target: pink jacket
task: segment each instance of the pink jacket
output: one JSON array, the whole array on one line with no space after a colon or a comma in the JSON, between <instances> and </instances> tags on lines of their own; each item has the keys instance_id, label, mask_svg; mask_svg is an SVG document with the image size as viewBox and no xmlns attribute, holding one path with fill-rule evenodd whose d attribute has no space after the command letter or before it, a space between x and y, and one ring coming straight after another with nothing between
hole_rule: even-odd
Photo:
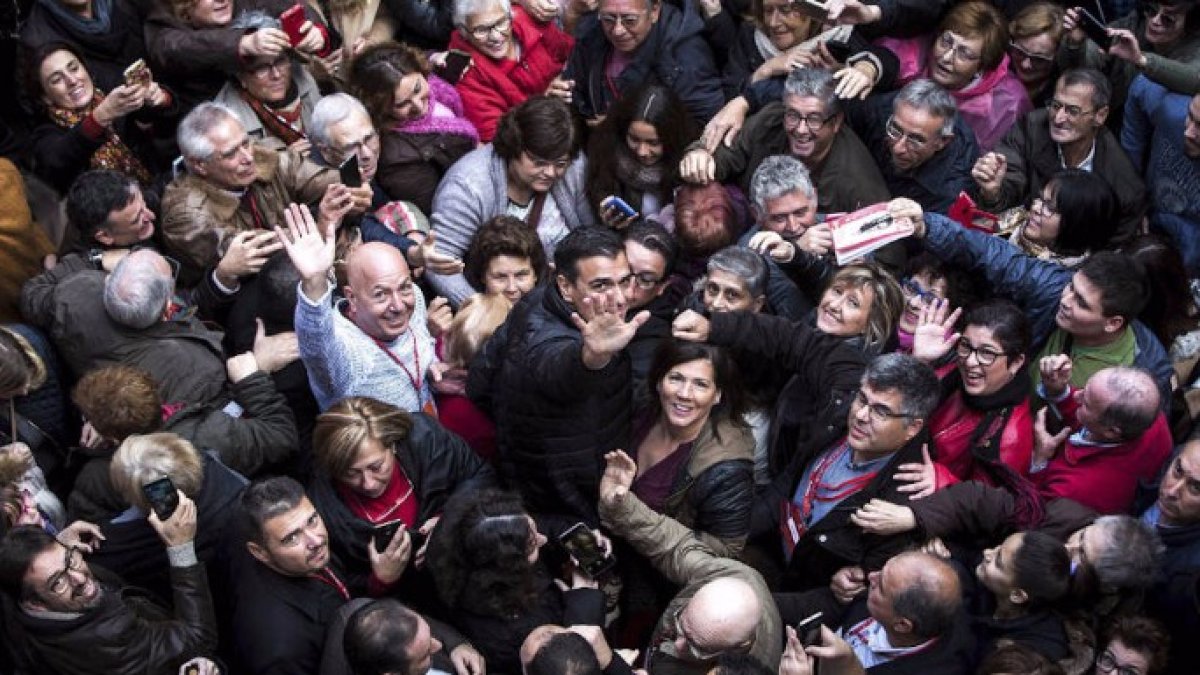
<instances>
[{"instance_id":1,"label":"pink jacket","mask_svg":"<svg viewBox=\"0 0 1200 675\"><path fill-rule=\"evenodd\" d=\"M1009 59L1007 53L996 68L983 74L979 80L959 90L950 91L966 124L974 131L981 153L991 151L1020 117L1033 108L1023 84L1009 70ZM931 42L929 36L914 38L882 38L876 42L893 52L900 62L896 80L897 86L902 86L915 79L929 76L928 59Z\"/></svg>"}]
</instances>

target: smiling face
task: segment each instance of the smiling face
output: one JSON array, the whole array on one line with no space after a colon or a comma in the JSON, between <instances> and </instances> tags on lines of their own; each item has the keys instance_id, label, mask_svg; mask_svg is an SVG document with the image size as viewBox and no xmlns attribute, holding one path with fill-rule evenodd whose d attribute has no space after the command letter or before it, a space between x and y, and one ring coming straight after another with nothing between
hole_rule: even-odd
<instances>
[{"instance_id":1,"label":"smiling face","mask_svg":"<svg viewBox=\"0 0 1200 675\"><path fill-rule=\"evenodd\" d=\"M484 55L494 60L508 59L513 46L512 33L512 17L502 6L495 5L492 9L466 17L462 32L466 40Z\"/></svg>"},{"instance_id":2,"label":"smiling face","mask_svg":"<svg viewBox=\"0 0 1200 675\"><path fill-rule=\"evenodd\" d=\"M912 275L901 287L905 301L905 307L898 324L899 330L912 334L917 328L921 310L938 299L946 299L950 285L945 277L931 278L931 274L927 271L922 271Z\"/></svg>"},{"instance_id":3,"label":"smiling face","mask_svg":"<svg viewBox=\"0 0 1200 675\"><path fill-rule=\"evenodd\" d=\"M384 342L392 342L407 330L415 306L416 298L410 271L402 253L390 245L372 242L361 246L352 253L347 261L349 285L344 289L349 305L348 318L371 338Z\"/></svg>"},{"instance_id":4,"label":"smiling face","mask_svg":"<svg viewBox=\"0 0 1200 675\"><path fill-rule=\"evenodd\" d=\"M427 113L430 96L428 82L425 76L418 72L406 75L396 84L393 94L391 110L391 118L395 124L400 125L422 117Z\"/></svg>"},{"instance_id":5,"label":"smiling face","mask_svg":"<svg viewBox=\"0 0 1200 675\"><path fill-rule=\"evenodd\" d=\"M57 612L80 612L97 607L102 599L103 590L83 558L80 550L71 551L60 544L55 543L33 557L23 579L28 597L20 602L25 608Z\"/></svg>"},{"instance_id":6,"label":"smiling face","mask_svg":"<svg viewBox=\"0 0 1200 675\"><path fill-rule=\"evenodd\" d=\"M992 329L976 325L968 325L963 333L960 344L960 352L957 362L964 390L972 396L984 396L994 394L1011 382L1024 363L1024 356L1006 354L1004 348L994 336ZM961 355L963 346L970 347L970 352L965 360ZM981 361L990 361L990 365L984 365Z\"/></svg>"},{"instance_id":7,"label":"smiling face","mask_svg":"<svg viewBox=\"0 0 1200 675\"><path fill-rule=\"evenodd\" d=\"M874 290L867 285L856 287L844 284L833 284L824 292L817 310L817 328L826 334L844 337L850 337L864 334L869 320L869 315L874 298Z\"/></svg>"},{"instance_id":8,"label":"smiling face","mask_svg":"<svg viewBox=\"0 0 1200 675\"><path fill-rule=\"evenodd\" d=\"M1075 84L1065 87L1061 81L1056 85L1054 97L1048 111L1049 132L1052 140L1061 145L1073 143L1091 143L1107 119L1108 107L1096 108L1093 102L1094 88L1088 84Z\"/></svg>"},{"instance_id":9,"label":"smiling face","mask_svg":"<svg viewBox=\"0 0 1200 675\"><path fill-rule=\"evenodd\" d=\"M155 214L147 207L140 188L134 185L131 189L131 199L128 204L109 213L104 225L96 230L95 239L101 244L111 247L128 247L148 239L154 234Z\"/></svg>"},{"instance_id":10,"label":"smiling face","mask_svg":"<svg viewBox=\"0 0 1200 675\"><path fill-rule=\"evenodd\" d=\"M816 166L827 156L841 125L842 119L840 114L828 119L825 103L819 97L785 95L783 100L785 108L783 120L784 128L789 144L789 153L799 159L811 168ZM820 128L814 128L818 124Z\"/></svg>"},{"instance_id":11,"label":"smiling face","mask_svg":"<svg viewBox=\"0 0 1200 675\"><path fill-rule=\"evenodd\" d=\"M224 27L232 21L234 8L232 0L195 0L190 11L190 23L197 28L213 28Z\"/></svg>"},{"instance_id":12,"label":"smiling face","mask_svg":"<svg viewBox=\"0 0 1200 675\"><path fill-rule=\"evenodd\" d=\"M1061 228L1062 216L1057 210L1056 201L1057 185L1052 182L1044 186L1036 201L1031 205L1023 232L1024 237L1034 243L1050 247L1056 240Z\"/></svg>"},{"instance_id":13,"label":"smiling face","mask_svg":"<svg viewBox=\"0 0 1200 675\"><path fill-rule=\"evenodd\" d=\"M325 568L330 559L326 526L309 499L305 497L294 507L261 523L263 543L247 542L247 548L252 556L271 569L285 576L302 577L314 574Z\"/></svg>"},{"instance_id":14,"label":"smiling face","mask_svg":"<svg viewBox=\"0 0 1200 675\"><path fill-rule=\"evenodd\" d=\"M43 60L39 70L39 76L43 92L43 101L48 107L74 111L81 110L90 104L95 96L95 89L88 71L74 54L66 50L59 50L52 53Z\"/></svg>"},{"instance_id":15,"label":"smiling face","mask_svg":"<svg viewBox=\"0 0 1200 675\"><path fill-rule=\"evenodd\" d=\"M710 415L713 407L720 401L721 394L715 383L715 372L712 362L706 359L699 359L675 365L670 368L657 387L663 418L667 425L674 429L693 429L704 423Z\"/></svg>"},{"instance_id":16,"label":"smiling face","mask_svg":"<svg viewBox=\"0 0 1200 675\"><path fill-rule=\"evenodd\" d=\"M502 295L512 303L516 303L526 294L534 288L537 278L529 258L506 255L497 255L488 262L484 275L485 293L491 295Z\"/></svg>"},{"instance_id":17,"label":"smiling face","mask_svg":"<svg viewBox=\"0 0 1200 675\"><path fill-rule=\"evenodd\" d=\"M785 51L800 42L806 29L809 25L809 20L797 9L796 4L791 0L762 0L762 30L767 36L774 47L781 51Z\"/></svg>"}]
</instances>

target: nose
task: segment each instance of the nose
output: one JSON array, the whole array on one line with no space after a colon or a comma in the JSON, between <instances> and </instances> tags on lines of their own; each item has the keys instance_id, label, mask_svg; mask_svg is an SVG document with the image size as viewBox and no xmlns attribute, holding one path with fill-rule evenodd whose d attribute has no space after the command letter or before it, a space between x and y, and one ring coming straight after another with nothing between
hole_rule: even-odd
<instances>
[{"instance_id":1,"label":"nose","mask_svg":"<svg viewBox=\"0 0 1200 675\"><path fill-rule=\"evenodd\" d=\"M954 59L954 49L947 49L941 56L938 60L943 63L952 63Z\"/></svg>"},{"instance_id":2,"label":"nose","mask_svg":"<svg viewBox=\"0 0 1200 675\"><path fill-rule=\"evenodd\" d=\"M852 408L853 416L857 421L865 423L870 421L870 408L866 405L859 405L856 410Z\"/></svg>"},{"instance_id":3,"label":"nose","mask_svg":"<svg viewBox=\"0 0 1200 675\"><path fill-rule=\"evenodd\" d=\"M439 640L435 638L431 638L430 645L430 654L436 653L441 651L443 647L443 643Z\"/></svg>"}]
</instances>

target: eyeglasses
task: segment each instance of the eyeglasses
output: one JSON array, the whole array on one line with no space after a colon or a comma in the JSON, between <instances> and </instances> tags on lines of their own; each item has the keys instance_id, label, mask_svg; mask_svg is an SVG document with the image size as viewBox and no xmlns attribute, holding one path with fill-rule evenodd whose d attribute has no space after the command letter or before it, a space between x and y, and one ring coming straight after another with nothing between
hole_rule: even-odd
<instances>
[{"instance_id":1,"label":"eyeglasses","mask_svg":"<svg viewBox=\"0 0 1200 675\"><path fill-rule=\"evenodd\" d=\"M871 403L861 389L855 393L852 403L852 410L858 410L865 406L868 410L868 416L871 423L876 424L880 424L892 419L905 419L912 418L913 415L906 413L898 413L894 412L886 405L879 403Z\"/></svg>"},{"instance_id":2,"label":"eyeglasses","mask_svg":"<svg viewBox=\"0 0 1200 675\"><path fill-rule=\"evenodd\" d=\"M1065 104L1056 99L1052 99L1047 106L1051 116L1056 116L1061 110L1065 112L1070 121L1074 121L1085 115L1089 115L1095 112L1095 109L1090 110L1086 110L1076 105L1071 105Z\"/></svg>"},{"instance_id":3,"label":"eyeglasses","mask_svg":"<svg viewBox=\"0 0 1200 675\"><path fill-rule=\"evenodd\" d=\"M706 661L711 660L719 656L724 650L718 650L710 652L704 651L697 647L684 631L681 619L682 614L687 604L679 606L674 612L670 622L667 627L670 638L682 638L686 646L686 648L691 658L701 661Z\"/></svg>"},{"instance_id":4,"label":"eyeglasses","mask_svg":"<svg viewBox=\"0 0 1200 675\"><path fill-rule=\"evenodd\" d=\"M959 44L949 32L943 32L939 37L936 43L939 48L945 53L952 53L952 57L956 60L968 63L980 60L981 56L963 44Z\"/></svg>"},{"instance_id":5,"label":"eyeglasses","mask_svg":"<svg viewBox=\"0 0 1200 675\"><path fill-rule=\"evenodd\" d=\"M785 127L792 128L797 128L803 123L813 132L819 131L834 115L822 115L815 113L805 115L790 109L784 111L783 120Z\"/></svg>"},{"instance_id":6,"label":"eyeglasses","mask_svg":"<svg viewBox=\"0 0 1200 675\"><path fill-rule=\"evenodd\" d=\"M378 138L378 133L373 129L365 135L359 140L340 148L331 148L340 160L344 161L352 155L361 157L360 153L363 147L373 144Z\"/></svg>"},{"instance_id":7,"label":"eyeglasses","mask_svg":"<svg viewBox=\"0 0 1200 675\"><path fill-rule=\"evenodd\" d=\"M1009 41L1009 49L1021 57L1028 58L1034 66L1041 68L1046 68L1051 67L1054 63L1054 56L1036 54L1027 50L1014 41Z\"/></svg>"},{"instance_id":8,"label":"eyeglasses","mask_svg":"<svg viewBox=\"0 0 1200 675\"><path fill-rule=\"evenodd\" d=\"M1030 211L1035 211L1048 218L1057 214L1058 212L1051 203L1050 200L1046 200L1039 196L1036 196L1031 199Z\"/></svg>"},{"instance_id":9,"label":"eyeglasses","mask_svg":"<svg viewBox=\"0 0 1200 675\"><path fill-rule=\"evenodd\" d=\"M762 5L763 19L769 19L773 14L777 14L783 18L790 18L800 14L801 10L798 2L789 2L779 5Z\"/></svg>"},{"instance_id":10,"label":"eyeglasses","mask_svg":"<svg viewBox=\"0 0 1200 675\"><path fill-rule=\"evenodd\" d=\"M1097 671L1108 673L1115 673L1118 675L1142 675L1138 667L1118 664L1115 655L1109 650L1105 650L1098 658L1096 662Z\"/></svg>"},{"instance_id":11,"label":"eyeglasses","mask_svg":"<svg viewBox=\"0 0 1200 675\"><path fill-rule=\"evenodd\" d=\"M903 130L896 124L893 116L890 115L885 125L885 133L888 139L893 143L903 140L906 146L910 149L915 151L919 151L929 143L929 140L918 134L911 133Z\"/></svg>"},{"instance_id":12,"label":"eyeglasses","mask_svg":"<svg viewBox=\"0 0 1200 675\"><path fill-rule=\"evenodd\" d=\"M637 27L639 23L648 12L643 12L624 14L598 13L597 17L599 22L609 29L613 28L619 23L625 30L630 31Z\"/></svg>"},{"instance_id":13,"label":"eyeglasses","mask_svg":"<svg viewBox=\"0 0 1200 675\"><path fill-rule=\"evenodd\" d=\"M923 305L928 305L942 298L938 294L932 291L924 289L921 285L911 278L907 278L901 284L902 288L905 293L911 296L918 298Z\"/></svg>"},{"instance_id":14,"label":"eyeglasses","mask_svg":"<svg viewBox=\"0 0 1200 675\"><path fill-rule=\"evenodd\" d=\"M566 158L555 160L548 160L540 158L526 151L525 155L535 171L540 171L551 170L557 173L565 172L571 162L570 158Z\"/></svg>"},{"instance_id":15,"label":"eyeglasses","mask_svg":"<svg viewBox=\"0 0 1200 675\"><path fill-rule=\"evenodd\" d=\"M652 289L664 280L651 272L641 272L633 275L633 279L637 286L644 290L648 290Z\"/></svg>"},{"instance_id":16,"label":"eyeglasses","mask_svg":"<svg viewBox=\"0 0 1200 675\"><path fill-rule=\"evenodd\" d=\"M1007 354L987 347L975 347L964 337L959 339L956 348L956 353L959 360L965 363L970 359L971 355L975 355L978 363L983 366L989 366L995 363L998 358Z\"/></svg>"},{"instance_id":17,"label":"eyeglasses","mask_svg":"<svg viewBox=\"0 0 1200 675\"><path fill-rule=\"evenodd\" d=\"M284 54L271 61L251 66L247 69L248 73L257 78L263 78L273 71L277 74L283 75L290 64L290 56Z\"/></svg>"},{"instance_id":18,"label":"eyeglasses","mask_svg":"<svg viewBox=\"0 0 1200 675\"><path fill-rule=\"evenodd\" d=\"M69 572L82 570L85 566L81 548L69 547L66 550L64 568L50 577L47 584L48 589L55 595L61 595L67 591L70 587L70 581L67 576Z\"/></svg>"},{"instance_id":19,"label":"eyeglasses","mask_svg":"<svg viewBox=\"0 0 1200 675\"><path fill-rule=\"evenodd\" d=\"M1175 14L1166 13L1174 7L1169 7L1156 3L1139 3L1139 9L1147 21L1157 17L1162 24L1167 28L1175 26L1180 20L1184 18L1185 13Z\"/></svg>"},{"instance_id":20,"label":"eyeglasses","mask_svg":"<svg viewBox=\"0 0 1200 675\"><path fill-rule=\"evenodd\" d=\"M511 14L491 24L478 26L468 29L468 31L473 38L478 41L486 40L493 32L503 36L511 29L512 19Z\"/></svg>"}]
</instances>

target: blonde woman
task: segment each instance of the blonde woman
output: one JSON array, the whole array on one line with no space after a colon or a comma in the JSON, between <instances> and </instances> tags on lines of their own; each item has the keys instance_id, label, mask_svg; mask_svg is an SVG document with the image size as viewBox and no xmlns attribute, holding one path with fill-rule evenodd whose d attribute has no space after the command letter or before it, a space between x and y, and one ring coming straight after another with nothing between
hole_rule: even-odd
<instances>
[{"instance_id":1,"label":"blonde woman","mask_svg":"<svg viewBox=\"0 0 1200 675\"><path fill-rule=\"evenodd\" d=\"M495 425L466 396L466 383L468 366L476 353L507 317L513 304L502 294L476 294L467 299L451 323L441 343L443 361L451 367L435 388L440 421L448 429L463 437L476 453L486 460L495 460Z\"/></svg>"}]
</instances>

